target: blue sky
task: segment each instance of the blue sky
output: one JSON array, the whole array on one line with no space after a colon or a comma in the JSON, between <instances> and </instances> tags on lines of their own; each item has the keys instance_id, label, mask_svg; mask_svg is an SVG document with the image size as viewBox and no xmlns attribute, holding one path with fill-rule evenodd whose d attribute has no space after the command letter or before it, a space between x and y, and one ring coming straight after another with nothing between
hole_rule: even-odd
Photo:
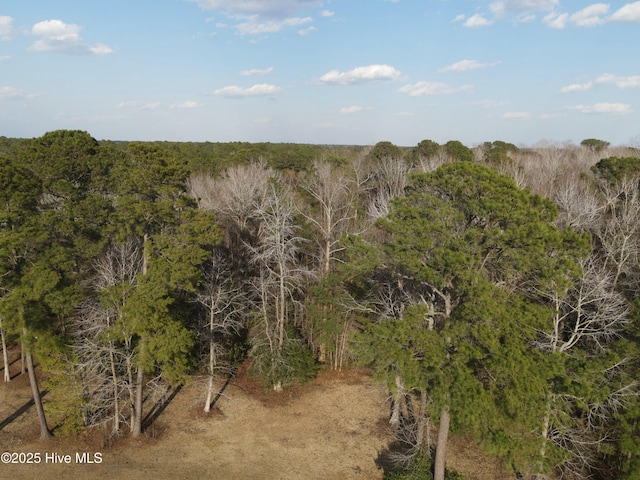
<instances>
[{"instance_id":1,"label":"blue sky","mask_svg":"<svg viewBox=\"0 0 640 480\"><path fill-rule=\"evenodd\" d=\"M621 146L640 141L640 1L599 2L558 0L370 0L0 0L0 136L35 137L55 129L82 129L99 139L133 140L291 142L325 144L373 144L384 139L408 147L428 138L442 143L455 138L470 146L483 141L502 140L529 146L541 141L576 142L593 136Z\"/></svg>"}]
</instances>

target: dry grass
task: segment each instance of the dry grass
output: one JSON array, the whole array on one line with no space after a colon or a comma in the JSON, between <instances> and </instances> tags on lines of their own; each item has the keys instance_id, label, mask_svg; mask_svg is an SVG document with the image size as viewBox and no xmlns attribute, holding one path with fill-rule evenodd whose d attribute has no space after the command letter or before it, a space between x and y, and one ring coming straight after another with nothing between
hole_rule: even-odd
<instances>
[{"instance_id":1,"label":"dry grass","mask_svg":"<svg viewBox=\"0 0 640 480\"><path fill-rule=\"evenodd\" d=\"M0 429L0 451L52 453L75 455L76 452L101 452L103 460L100 464L79 464L63 465L44 464L44 460L38 465L0 465L0 478L24 479L51 478L80 480L97 478L208 479L381 479L383 474L374 461L389 441L385 426L389 407L385 404L386 392L370 381L366 371L323 372L310 384L279 393L262 390L259 384L243 372L228 385L209 415L203 414L204 388L197 380L181 390L143 437L135 440L126 436L114 439L106 431L96 430L47 442L40 441L33 406ZM465 474L468 480L494 480L515 478L501 471L497 462L482 455L468 438L454 438L451 443L449 465ZM19 375L9 384L0 385L0 422L10 417L29 401L29 386L25 375Z\"/></svg>"}]
</instances>

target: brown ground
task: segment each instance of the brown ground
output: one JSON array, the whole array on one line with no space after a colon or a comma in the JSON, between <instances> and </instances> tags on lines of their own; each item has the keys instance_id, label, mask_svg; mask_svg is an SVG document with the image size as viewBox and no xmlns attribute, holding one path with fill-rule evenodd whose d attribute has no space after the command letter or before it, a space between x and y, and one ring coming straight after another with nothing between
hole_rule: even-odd
<instances>
[{"instance_id":1,"label":"brown ground","mask_svg":"<svg viewBox=\"0 0 640 480\"><path fill-rule=\"evenodd\" d=\"M100 432L50 440L40 442L34 406L26 406L31 398L27 375L17 375L10 384L0 384L0 452L40 453L41 463L37 465L0 464L0 479L48 478L81 480L98 478L171 479L336 479L381 479L384 472L376 466L376 457L388 444L387 430L388 407L384 390L371 382L365 372L351 371L339 373L323 373L310 385L278 393L261 391L253 381L242 375L227 387L209 417L201 413L204 387L202 383L194 382L179 392L141 440L124 438L111 445ZM497 462L482 455L469 438L452 438L448 453L448 465L463 473L467 480L511 480L515 477L503 473ZM75 454L85 452L101 452L102 464L76 464ZM71 454L72 463L68 465L45 463L45 453Z\"/></svg>"}]
</instances>

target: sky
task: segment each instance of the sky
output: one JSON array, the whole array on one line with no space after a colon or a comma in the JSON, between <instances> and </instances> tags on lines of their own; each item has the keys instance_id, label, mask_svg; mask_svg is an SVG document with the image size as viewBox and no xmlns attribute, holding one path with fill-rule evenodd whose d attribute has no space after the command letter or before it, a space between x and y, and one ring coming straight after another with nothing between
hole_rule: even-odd
<instances>
[{"instance_id":1,"label":"sky","mask_svg":"<svg viewBox=\"0 0 640 480\"><path fill-rule=\"evenodd\" d=\"M0 0L0 136L30 138L58 129L83 129L99 140L235 141L373 145L381 140L412 147L426 138L441 143L456 139L470 146L486 141L502 140L526 147L545 142L565 143L596 137L616 145L640 145L640 1L592 2L585 0L95 0Z\"/></svg>"}]
</instances>

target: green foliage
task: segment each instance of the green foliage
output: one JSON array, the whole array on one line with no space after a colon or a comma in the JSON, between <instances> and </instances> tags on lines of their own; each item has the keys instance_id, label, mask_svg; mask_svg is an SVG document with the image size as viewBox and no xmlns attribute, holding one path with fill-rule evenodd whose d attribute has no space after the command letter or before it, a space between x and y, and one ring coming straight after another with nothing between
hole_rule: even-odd
<instances>
[{"instance_id":1,"label":"green foliage","mask_svg":"<svg viewBox=\"0 0 640 480\"><path fill-rule=\"evenodd\" d=\"M640 157L608 157L601 160L595 165L591 169L594 174L608 183L612 184L640 177Z\"/></svg>"},{"instance_id":2,"label":"green foliage","mask_svg":"<svg viewBox=\"0 0 640 480\"><path fill-rule=\"evenodd\" d=\"M258 342L250 352L252 360L250 373L254 375L259 376L265 388L272 388L277 385L284 387L306 383L315 377L319 368L313 353L295 330L291 326L286 326L287 333L282 348L272 352L267 342Z\"/></svg>"},{"instance_id":3,"label":"green foliage","mask_svg":"<svg viewBox=\"0 0 640 480\"><path fill-rule=\"evenodd\" d=\"M451 158L458 161L472 162L474 159L474 154L472 150L464 145L459 141L455 140L451 140L444 144L442 148L447 155Z\"/></svg>"},{"instance_id":4,"label":"green foliage","mask_svg":"<svg viewBox=\"0 0 640 480\"><path fill-rule=\"evenodd\" d=\"M317 145L282 143L259 143L237 142L218 143L206 142L202 143L188 142L154 142L145 144L150 145L168 152L177 157L187 159L191 171L198 172L204 172L218 174L228 167L256 162L262 160L276 170L285 170L306 171L312 166L313 160L322 156L323 148Z\"/></svg>"},{"instance_id":5,"label":"green foliage","mask_svg":"<svg viewBox=\"0 0 640 480\"><path fill-rule=\"evenodd\" d=\"M323 348L322 354L334 358L341 355L348 356L348 351L338 351L342 345L341 339L349 335L349 327L352 322L356 321L355 314L348 311L345 307L348 303L350 298L344 284L345 274L336 272L323 276L320 282L309 287L305 308L306 315L309 321L305 337L313 342L314 346L318 349Z\"/></svg>"},{"instance_id":6,"label":"green foliage","mask_svg":"<svg viewBox=\"0 0 640 480\"><path fill-rule=\"evenodd\" d=\"M406 302L367 327L359 338L361 357L372 364L376 373L394 391L395 376L401 376L405 389L428 390L436 412L444 406L451 412L452 429L474 433L487 449L518 465L524 465L540 451L540 440L534 433L541 423L548 386L558 369L553 364L553 359L530 347L552 314L534 298L518 293L518 286L533 281L543 284L566 285L566 277L580 272L576 260L589 252L589 237L578 235L570 229L560 230L553 225L558 210L552 202L518 188L511 179L483 166L468 162L452 162L432 172L412 176L405 198L394 199L389 214L377 223L388 237L381 247L384 255L371 281L372 288L387 296L396 290L396 303ZM371 272L370 267L361 267L361 273Z\"/></svg>"},{"instance_id":7,"label":"green foliage","mask_svg":"<svg viewBox=\"0 0 640 480\"><path fill-rule=\"evenodd\" d=\"M493 142L486 142L483 144L484 154L483 160L488 164L498 166L513 162L510 155L519 152L518 147L513 144L500 141L495 141Z\"/></svg>"},{"instance_id":8,"label":"green foliage","mask_svg":"<svg viewBox=\"0 0 640 480\"><path fill-rule=\"evenodd\" d=\"M127 146L126 157L112 169L112 184L116 186L114 202L115 212L111 220L116 224L112 235L115 245L134 237L143 248L143 264L134 284L114 287L113 291L104 290L102 301L112 301L118 293L125 294L122 298L120 325L110 331L113 337L133 335L137 346L136 366L150 372L158 368L171 385L185 384L192 366L192 354L195 343L195 333L189 329L183 315L185 294L195 291L202 275L200 265L209 257L207 248L219 241L219 232L210 214L196 209L196 205L185 193L188 171L186 162L177 158L173 153L156 145L134 143Z\"/></svg>"},{"instance_id":9,"label":"green foliage","mask_svg":"<svg viewBox=\"0 0 640 480\"><path fill-rule=\"evenodd\" d=\"M81 431L85 426L83 415L84 402L83 385L74 369L74 365L57 354L42 357L47 361L46 369L48 374L42 382L43 389L49 393L45 396L47 414L56 435L63 436Z\"/></svg>"},{"instance_id":10,"label":"green foliage","mask_svg":"<svg viewBox=\"0 0 640 480\"><path fill-rule=\"evenodd\" d=\"M586 148L588 148L594 152L598 153L605 149L609 147L610 143L609 142L593 138L588 138L590 139L585 139L581 141L580 145Z\"/></svg>"},{"instance_id":11,"label":"green foliage","mask_svg":"<svg viewBox=\"0 0 640 480\"><path fill-rule=\"evenodd\" d=\"M13 222L12 216L24 220L24 215L30 211L33 212L37 205L41 190L41 186L37 177L32 174L29 170L16 164L8 158L0 156L0 225L9 226L8 222Z\"/></svg>"},{"instance_id":12,"label":"green foliage","mask_svg":"<svg viewBox=\"0 0 640 480\"><path fill-rule=\"evenodd\" d=\"M482 166L468 163L452 163L444 166L429 174L414 175L407 191L408 197L394 200L392 211L388 217L379 222L380 226L393 235L393 239L386 249L418 280L443 288L450 283L464 285L474 281L478 273L485 273L490 279L507 281L514 275L522 276L535 275L539 278L554 277L554 273L575 265L570 261L575 253L584 254L589 246L589 237L577 235L571 230L558 231L551 223L558 212L553 202L519 189L511 179ZM548 252L557 252L558 256L550 258Z\"/></svg>"},{"instance_id":13,"label":"green foliage","mask_svg":"<svg viewBox=\"0 0 640 480\"><path fill-rule=\"evenodd\" d=\"M23 142L17 154L21 162L41 178L45 192L59 198L74 198L84 195L94 176L94 165L93 158L97 155L99 148L99 143L86 132L75 130L60 130L47 133L39 138Z\"/></svg>"},{"instance_id":14,"label":"green foliage","mask_svg":"<svg viewBox=\"0 0 640 480\"><path fill-rule=\"evenodd\" d=\"M367 157L378 162L387 159L397 159L403 157L403 152L401 148L388 141L382 141L377 143L370 151Z\"/></svg>"},{"instance_id":15,"label":"green foliage","mask_svg":"<svg viewBox=\"0 0 640 480\"><path fill-rule=\"evenodd\" d=\"M416 155L420 157L431 157L436 155L439 153L441 146L437 142L427 139L425 139L418 143L416 147L413 149Z\"/></svg>"},{"instance_id":16,"label":"green foliage","mask_svg":"<svg viewBox=\"0 0 640 480\"><path fill-rule=\"evenodd\" d=\"M405 467L399 466L384 472L383 480L429 480L433 479L433 467L430 452L426 449L421 449L411 460L408 466ZM452 469L445 469L445 480L464 480L464 476Z\"/></svg>"}]
</instances>

